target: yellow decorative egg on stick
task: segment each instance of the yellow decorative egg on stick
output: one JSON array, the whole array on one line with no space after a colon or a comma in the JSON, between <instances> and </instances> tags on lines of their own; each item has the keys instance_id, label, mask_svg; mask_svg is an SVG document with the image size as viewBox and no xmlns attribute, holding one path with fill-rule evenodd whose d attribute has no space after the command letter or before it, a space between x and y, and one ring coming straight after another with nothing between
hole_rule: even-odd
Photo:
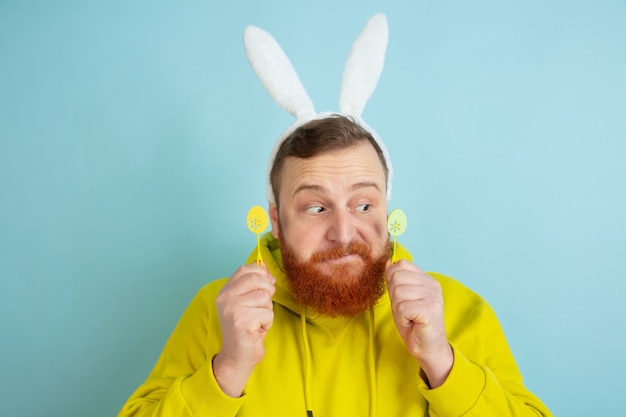
<instances>
[{"instance_id":1,"label":"yellow decorative egg on stick","mask_svg":"<svg viewBox=\"0 0 626 417\"><path fill-rule=\"evenodd\" d=\"M261 254L260 238L260 234L264 232L267 229L269 222L268 214L262 207L258 206L254 206L248 211L247 221L248 229L257 235L257 252L256 263L259 265L263 265L263 262Z\"/></svg>"},{"instance_id":2,"label":"yellow decorative egg on stick","mask_svg":"<svg viewBox=\"0 0 626 417\"><path fill-rule=\"evenodd\" d=\"M407 219L405 213L400 209L394 209L389 213L387 224L387 228L389 232L393 237L393 248L392 263L394 263L400 258L397 254L397 236L399 236L405 232L407 227Z\"/></svg>"}]
</instances>

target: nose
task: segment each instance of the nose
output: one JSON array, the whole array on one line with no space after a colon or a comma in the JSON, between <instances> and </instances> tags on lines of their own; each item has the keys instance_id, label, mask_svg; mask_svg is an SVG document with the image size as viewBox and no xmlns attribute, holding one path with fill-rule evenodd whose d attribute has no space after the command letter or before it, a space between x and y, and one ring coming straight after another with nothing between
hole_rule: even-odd
<instances>
[{"instance_id":1,"label":"nose","mask_svg":"<svg viewBox=\"0 0 626 417\"><path fill-rule=\"evenodd\" d=\"M347 212L340 210L335 210L330 217L329 222L330 222L327 234L328 240L338 245L347 245L353 241L357 233L355 222L355 219Z\"/></svg>"}]
</instances>

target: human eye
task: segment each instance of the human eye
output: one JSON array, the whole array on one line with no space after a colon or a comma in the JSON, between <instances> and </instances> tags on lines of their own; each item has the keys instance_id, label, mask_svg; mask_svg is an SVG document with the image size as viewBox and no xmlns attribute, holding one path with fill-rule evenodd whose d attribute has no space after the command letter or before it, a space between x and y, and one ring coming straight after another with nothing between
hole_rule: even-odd
<instances>
[{"instance_id":1,"label":"human eye","mask_svg":"<svg viewBox=\"0 0 626 417\"><path fill-rule=\"evenodd\" d=\"M357 206L357 211L363 212L367 212L371 210L372 206L372 205L368 203L364 203Z\"/></svg>"},{"instance_id":2,"label":"human eye","mask_svg":"<svg viewBox=\"0 0 626 417\"><path fill-rule=\"evenodd\" d=\"M311 207L307 207L305 211L310 214L319 214L325 211L324 207L320 206L309 206Z\"/></svg>"}]
</instances>

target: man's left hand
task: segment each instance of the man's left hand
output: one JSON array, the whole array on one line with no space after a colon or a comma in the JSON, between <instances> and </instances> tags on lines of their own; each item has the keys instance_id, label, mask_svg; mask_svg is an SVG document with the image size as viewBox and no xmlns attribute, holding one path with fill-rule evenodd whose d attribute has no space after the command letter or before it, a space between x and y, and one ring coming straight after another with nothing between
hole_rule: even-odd
<instances>
[{"instance_id":1,"label":"man's left hand","mask_svg":"<svg viewBox=\"0 0 626 417\"><path fill-rule=\"evenodd\" d=\"M401 336L405 343L410 354L418 360L431 388L435 388L443 384L449 375L454 359L452 349L447 339L444 324L443 299L442 290L439 283L412 263L405 260L401 260L393 264L389 261L386 267L386 279L394 320Z\"/></svg>"}]
</instances>

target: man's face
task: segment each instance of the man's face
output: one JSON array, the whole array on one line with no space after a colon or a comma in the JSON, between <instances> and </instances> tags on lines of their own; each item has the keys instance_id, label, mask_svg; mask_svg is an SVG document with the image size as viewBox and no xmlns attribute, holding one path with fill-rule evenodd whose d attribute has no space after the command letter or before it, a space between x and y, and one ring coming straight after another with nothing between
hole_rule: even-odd
<instances>
[{"instance_id":1,"label":"man's face","mask_svg":"<svg viewBox=\"0 0 626 417\"><path fill-rule=\"evenodd\" d=\"M386 227L387 211L385 172L377 153L368 141L348 149L330 152L309 159L291 158L286 159L281 172L280 207L270 205L270 215L273 235L280 240L286 270L289 263L296 264L297 275L307 276L309 281L315 280L307 291L317 287L326 287L328 292L335 294L335 289L353 285L352 293L357 294L364 292L363 285L370 285L371 277L364 277L369 274L376 277L375 292L380 296L384 263L388 256L389 237ZM359 311L339 312L325 311L329 314L353 314ZM338 304L345 304L346 300L338 300ZM364 279L369 282L358 282Z\"/></svg>"}]
</instances>

